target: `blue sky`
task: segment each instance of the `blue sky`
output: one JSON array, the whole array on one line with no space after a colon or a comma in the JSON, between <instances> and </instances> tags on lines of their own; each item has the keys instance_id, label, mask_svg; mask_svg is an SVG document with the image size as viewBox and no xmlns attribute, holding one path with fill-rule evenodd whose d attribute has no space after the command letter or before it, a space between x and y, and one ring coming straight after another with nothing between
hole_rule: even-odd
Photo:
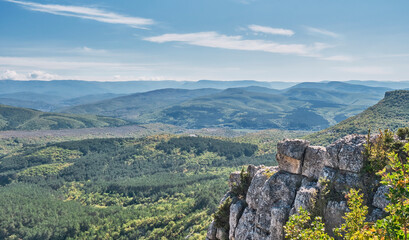
<instances>
[{"instance_id":1,"label":"blue sky","mask_svg":"<svg viewBox=\"0 0 409 240\"><path fill-rule=\"evenodd\" d=\"M142 0L101 1L81 0L48 0L42 1L0 0L0 79L36 80L71 79L106 81L147 80L198 80L203 79L226 80L295 81L348 80L354 79L367 80L409 80L409 4L407 0L384 1L376 0L311 1L299 0Z\"/></svg>"}]
</instances>

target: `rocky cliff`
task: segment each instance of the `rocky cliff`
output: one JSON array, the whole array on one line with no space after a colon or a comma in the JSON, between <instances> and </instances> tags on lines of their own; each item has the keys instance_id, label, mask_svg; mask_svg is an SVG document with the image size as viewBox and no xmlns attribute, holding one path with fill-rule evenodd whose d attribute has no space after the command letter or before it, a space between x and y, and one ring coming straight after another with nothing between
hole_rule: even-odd
<instances>
[{"instance_id":1,"label":"rocky cliff","mask_svg":"<svg viewBox=\"0 0 409 240\"><path fill-rule=\"evenodd\" d=\"M378 182L375 176L363 172L364 162L363 150L366 140L364 135L349 135L326 147L318 146L310 146L308 141L296 139L292 140L286 139L277 144L277 155L278 167L255 166L248 166L247 172L236 172L231 174L229 182L230 190L223 198L220 203L227 211L218 214L226 214L226 221L218 220L213 221L209 227L207 239L212 240L221 239L250 240L264 239L275 240L284 239L283 227L290 216L296 213L300 207L316 215L322 216L326 226L326 231L332 234L332 229L342 224L342 217L348 210L345 194L351 188L361 189L365 196L364 202L369 206L368 221L374 221L384 216L383 209L388 203L384 195L387 189Z\"/></svg>"}]
</instances>

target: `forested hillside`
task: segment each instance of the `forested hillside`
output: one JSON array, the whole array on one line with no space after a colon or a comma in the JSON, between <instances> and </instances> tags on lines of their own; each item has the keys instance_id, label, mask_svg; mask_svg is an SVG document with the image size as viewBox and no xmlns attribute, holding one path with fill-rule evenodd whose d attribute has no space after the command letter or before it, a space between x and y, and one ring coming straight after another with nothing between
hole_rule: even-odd
<instances>
[{"instance_id":1,"label":"forested hillside","mask_svg":"<svg viewBox=\"0 0 409 240\"><path fill-rule=\"evenodd\" d=\"M129 95L106 100L91 104L85 104L62 110L67 113L84 114L92 114L109 116L126 118L132 120L137 120L144 114L159 111L165 107L180 103L187 100L194 98L219 92L222 90L208 89L203 89L194 90L176 89L164 89L151 91L143 93L137 93Z\"/></svg>"},{"instance_id":2,"label":"forested hillside","mask_svg":"<svg viewBox=\"0 0 409 240\"><path fill-rule=\"evenodd\" d=\"M316 133L306 136L306 138L315 144L328 144L337 139L346 135L355 133L360 134L367 134L369 129L374 133L379 132L379 129L389 129L395 131L399 128L408 126L409 122L409 90L396 90L396 91L385 92L385 97L378 103L359 114L345 120L334 126Z\"/></svg>"},{"instance_id":3,"label":"forested hillside","mask_svg":"<svg viewBox=\"0 0 409 240\"><path fill-rule=\"evenodd\" d=\"M85 115L63 114L51 113L47 113L35 110L2 105L0 105L0 130L33 130L56 129L62 129L85 128L97 127L120 126L127 124L124 120L101 116Z\"/></svg>"},{"instance_id":4,"label":"forested hillside","mask_svg":"<svg viewBox=\"0 0 409 240\"><path fill-rule=\"evenodd\" d=\"M25 239L87 239L91 238L140 239L183 239L188 236L194 239L203 239L208 225L221 197L227 189L227 178L230 172L241 169L241 165L252 164L275 165L274 150L275 143L285 137L299 137L302 133L273 130L235 138L213 138L205 137L164 135L141 138L92 139L44 144L28 144L0 157L0 206L6 206L0 209L0 240L14 236ZM12 141L25 141L16 139Z\"/></svg>"},{"instance_id":5,"label":"forested hillside","mask_svg":"<svg viewBox=\"0 0 409 240\"><path fill-rule=\"evenodd\" d=\"M63 110L72 113L85 113L124 118L139 124L148 123L162 123L171 124L188 128L225 127L237 129L263 129L274 128L296 130L321 130L358 113L379 101L388 88L369 87L338 82L331 82L327 83L302 83L287 89L279 90L257 86L234 88L224 90L208 89L189 90L175 89L163 89L150 92L134 94L90 104L81 105Z\"/></svg>"}]
</instances>

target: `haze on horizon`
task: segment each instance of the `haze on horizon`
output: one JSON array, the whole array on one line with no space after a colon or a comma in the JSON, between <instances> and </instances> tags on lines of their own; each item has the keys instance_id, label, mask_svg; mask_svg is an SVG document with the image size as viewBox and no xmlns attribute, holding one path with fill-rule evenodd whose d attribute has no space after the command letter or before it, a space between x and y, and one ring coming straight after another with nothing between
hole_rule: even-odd
<instances>
[{"instance_id":1,"label":"haze on horizon","mask_svg":"<svg viewBox=\"0 0 409 240\"><path fill-rule=\"evenodd\" d=\"M164 1L157 0L141 1L107 1L87 2L76 0L50 0L46 1L0 0L0 79L23 80L58 80L63 79L103 81L156 80L198 80L203 79L224 80L291 81L297 82L330 80L339 81L355 79L368 80L391 80L396 81L409 80L409 17L407 13L409 2L401 0L391 2L376 0L352 1L310 1L226 0L192 1L186 0Z\"/></svg>"}]
</instances>

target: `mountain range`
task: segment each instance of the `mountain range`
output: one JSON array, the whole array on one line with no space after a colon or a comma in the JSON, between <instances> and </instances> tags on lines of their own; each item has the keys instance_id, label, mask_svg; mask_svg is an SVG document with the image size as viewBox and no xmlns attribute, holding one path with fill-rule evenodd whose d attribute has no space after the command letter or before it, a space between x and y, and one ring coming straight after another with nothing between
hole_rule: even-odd
<instances>
[{"instance_id":1,"label":"mountain range","mask_svg":"<svg viewBox=\"0 0 409 240\"><path fill-rule=\"evenodd\" d=\"M5 130L47 130L49 129L54 130L61 129L82 128L122 126L128 123L124 120L107 117L88 115L81 115L43 112L36 110L15 107L3 105L0 105L0 131Z\"/></svg>"},{"instance_id":2,"label":"mountain range","mask_svg":"<svg viewBox=\"0 0 409 240\"><path fill-rule=\"evenodd\" d=\"M135 124L156 123L170 124L187 128L201 128L224 127L236 129L266 129L270 128L294 130L321 130L334 125L341 121L358 114L381 100L385 93L396 87L409 87L409 82L386 82L364 81L334 82L306 82L298 84L279 82L235 81L216 81L204 80L196 82L156 81L110 82L62 81L20 81L2 80L0 84L0 104L34 109L49 112L94 115L123 119ZM39 129L45 128L40 123ZM158 89L160 87L171 87Z\"/></svg>"},{"instance_id":3,"label":"mountain range","mask_svg":"<svg viewBox=\"0 0 409 240\"><path fill-rule=\"evenodd\" d=\"M216 89L199 89L195 90L177 89L163 89L123 96L94 103L75 106L61 110L63 112L79 114L91 114L122 118L137 123L150 123L157 122L171 124L188 128L223 127L253 129L259 129L274 128L296 130L321 130L349 117L357 114L380 100L389 88L373 87L336 82L326 83L302 83L286 89L280 90L256 86L229 88L224 90Z\"/></svg>"}]
</instances>

